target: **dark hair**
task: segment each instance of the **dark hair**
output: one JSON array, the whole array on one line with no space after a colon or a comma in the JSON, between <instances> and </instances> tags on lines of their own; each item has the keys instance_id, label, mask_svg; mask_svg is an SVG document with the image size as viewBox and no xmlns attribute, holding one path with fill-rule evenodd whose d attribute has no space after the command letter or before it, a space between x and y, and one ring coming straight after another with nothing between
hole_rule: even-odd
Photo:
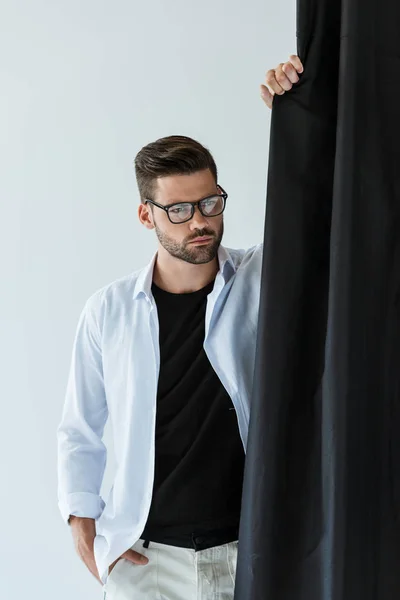
<instances>
[{"instance_id":1,"label":"dark hair","mask_svg":"<svg viewBox=\"0 0 400 600\"><path fill-rule=\"evenodd\" d=\"M140 150L134 161L136 177L142 203L146 199L152 199L155 191L157 179L165 176L191 174L203 170L210 169L217 184L217 169L216 164L209 150L193 139L185 136L168 136L160 139L147 145Z\"/></svg>"}]
</instances>

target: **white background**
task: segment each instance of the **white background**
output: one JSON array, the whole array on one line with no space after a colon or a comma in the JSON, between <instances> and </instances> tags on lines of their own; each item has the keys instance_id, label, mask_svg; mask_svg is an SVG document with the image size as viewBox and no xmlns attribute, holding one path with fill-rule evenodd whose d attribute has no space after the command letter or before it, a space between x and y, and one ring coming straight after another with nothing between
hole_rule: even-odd
<instances>
[{"instance_id":1,"label":"white background","mask_svg":"<svg viewBox=\"0 0 400 600\"><path fill-rule=\"evenodd\" d=\"M266 71L295 53L295 0L201 0L118 0L107 3L102 0L0 0L0 286L0 375L1 397L0 442L0 569L1 595L4 599L89 600L103 597L101 587L75 553L69 529L62 520L57 508L56 431L61 415L73 338L80 310L88 296L107 283L146 264L156 248L154 233L142 228L137 219L138 196L132 163L140 147L164 135L181 134L196 138L211 150L219 168L221 185L230 193L225 218L225 246L248 247L263 239L270 114L258 92ZM106 498L113 471L112 443L105 431L110 449L103 494Z\"/></svg>"}]
</instances>

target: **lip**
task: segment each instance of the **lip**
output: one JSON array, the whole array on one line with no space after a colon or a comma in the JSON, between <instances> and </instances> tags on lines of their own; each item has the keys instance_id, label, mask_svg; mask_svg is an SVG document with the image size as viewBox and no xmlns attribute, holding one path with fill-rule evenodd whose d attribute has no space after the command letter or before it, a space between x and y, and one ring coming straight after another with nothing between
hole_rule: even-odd
<instances>
[{"instance_id":1,"label":"lip","mask_svg":"<svg viewBox=\"0 0 400 600\"><path fill-rule=\"evenodd\" d=\"M201 244L206 243L212 240L213 238L209 236L205 236L207 237L203 237L197 238L195 239L190 242L191 243Z\"/></svg>"}]
</instances>

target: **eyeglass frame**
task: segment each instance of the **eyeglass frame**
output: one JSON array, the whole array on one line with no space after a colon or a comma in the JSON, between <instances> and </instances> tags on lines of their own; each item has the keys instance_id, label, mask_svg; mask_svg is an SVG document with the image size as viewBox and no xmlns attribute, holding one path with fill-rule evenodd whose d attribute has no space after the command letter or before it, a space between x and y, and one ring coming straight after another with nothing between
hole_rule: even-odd
<instances>
[{"instance_id":1,"label":"eyeglass frame","mask_svg":"<svg viewBox=\"0 0 400 600\"><path fill-rule=\"evenodd\" d=\"M222 194L213 194L203 198L196 202L190 202L186 201L176 202L165 206L161 205L150 199L145 199L144 202L145 204L149 203L155 206L164 210L167 214L169 221L173 224L177 224L177 225L185 223L189 221L193 218L195 211L196 206L202 215L207 218L211 218L222 215L226 207L226 203L228 195L222 187L218 183L218 187L222 192ZM219 213L215 215L207 215L203 214L201 207L201 203L216 196L222 197L224 201L223 210ZM172 221L168 211L173 207L182 204L187 204L191 205L192 212L191 216L183 221L177 222Z\"/></svg>"}]
</instances>

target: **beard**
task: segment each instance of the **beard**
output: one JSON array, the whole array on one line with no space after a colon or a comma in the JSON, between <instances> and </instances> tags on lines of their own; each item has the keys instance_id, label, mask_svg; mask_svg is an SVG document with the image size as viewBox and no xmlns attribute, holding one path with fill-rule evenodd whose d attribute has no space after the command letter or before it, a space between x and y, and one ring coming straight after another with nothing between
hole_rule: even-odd
<instances>
[{"instance_id":1,"label":"beard","mask_svg":"<svg viewBox=\"0 0 400 600\"><path fill-rule=\"evenodd\" d=\"M205 228L200 230L195 231L181 242L177 242L172 238L155 226L156 234L161 245L170 255L183 261L192 264L205 264L214 260L217 255L224 231L223 221L221 221L221 225L218 232ZM208 244L197 246L189 243L198 237L209 236L213 238Z\"/></svg>"}]
</instances>

